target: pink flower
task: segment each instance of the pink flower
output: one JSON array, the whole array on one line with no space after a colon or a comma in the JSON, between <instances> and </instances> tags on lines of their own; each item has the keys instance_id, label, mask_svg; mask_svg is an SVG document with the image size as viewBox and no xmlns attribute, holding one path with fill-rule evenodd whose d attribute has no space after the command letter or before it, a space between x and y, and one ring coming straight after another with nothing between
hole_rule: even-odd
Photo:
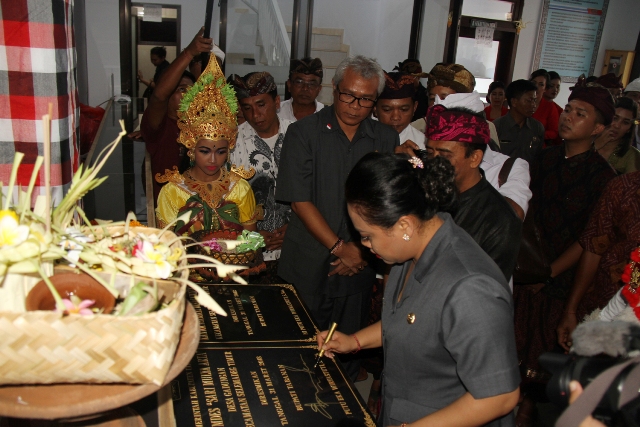
<instances>
[{"instance_id":1,"label":"pink flower","mask_svg":"<svg viewBox=\"0 0 640 427\"><path fill-rule=\"evenodd\" d=\"M143 248L145 243L141 240L137 240L135 244L132 248L132 251L131 255L135 257L141 258L142 257L144 252ZM142 253L140 254L141 256L138 255L138 252Z\"/></svg>"},{"instance_id":2,"label":"pink flower","mask_svg":"<svg viewBox=\"0 0 640 427\"><path fill-rule=\"evenodd\" d=\"M215 237L209 241L203 243L204 246L208 246L212 251L222 252L222 248Z\"/></svg>"},{"instance_id":3,"label":"pink flower","mask_svg":"<svg viewBox=\"0 0 640 427\"><path fill-rule=\"evenodd\" d=\"M88 307L90 307L95 304L95 300L81 300L76 296L71 296L71 300L69 299L61 299L66 308L65 312L69 314L92 315L95 313Z\"/></svg>"}]
</instances>

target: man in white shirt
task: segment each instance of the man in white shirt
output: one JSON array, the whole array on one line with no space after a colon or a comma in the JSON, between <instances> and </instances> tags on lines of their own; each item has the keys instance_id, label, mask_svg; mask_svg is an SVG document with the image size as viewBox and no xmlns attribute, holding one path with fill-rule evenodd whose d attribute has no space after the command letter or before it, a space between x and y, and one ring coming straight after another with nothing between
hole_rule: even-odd
<instances>
[{"instance_id":1,"label":"man in white shirt","mask_svg":"<svg viewBox=\"0 0 640 427\"><path fill-rule=\"evenodd\" d=\"M497 189L500 194L505 197L520 219L524 220L528 207L528 203L532 196L529 186L530 180L529 165L526 161L519 159L514 162L504 183L499 185L499 175L505 162L509 157L491 149L491 143L485 152L480 167L484 172L485 177L492 186ZM457 93L451 94L442 99L438 97L435 101L435 105L443 105L448 108L459 107L464 107L476 112L480 113L484 111L484 105L479 99L478 93L474 91L471 93Z\"/></svg>"},{"instance_id":2,"label":"man in white shirt","mask_svg":"<svg viewBox=\"0 0 640 427\"><path fill-rule=\"evenodd\" d=\"M415 100L416 95L416 91L414 83L415 77L407 73L395 72L385 73L385 87L378 99L373 113L380 122L391 127L399 133L400 145L407 141L411 141L424 151L425 148L425 135L412 126L409 126L419 103Z\"/></svg>"},{"instance_id":3,"label":"man in white shirt","mask_svg":"<svg viewBox=\"0 0 640 427\"><path fill-rule=\"evenodd\" d=\"M485 151L480 167L483 171L487 180L501 195L505 197L520 219L524 220L532 194L529 188L530 178L528 162L518 159L514 162L504 183L500 186L498 178L504 164L509 157L491 149L491 143ZM484 105L479 99L476 91L469 93L451 93L444 98L436 97L435 104L444 106L448 108L463 107L479 113L484 110ZM413 156L413 149L419 148L417 144L413 145L408 142L403 147L396 149L396 152L405 152ZM495 138L492 131L492 139Z\"/></svg>"},{"instance_id":4,"label":"man in white shirt","mask_svg":"<svg viewBox=\"0 0 640 427\"><path fill-rule=\"evenodd\" d=\"M255 169L255 175L248 181L253 189L257 204L262 205L264 212L264 218L258 221L258 229L265 239L266 249L263 254L265 261L274 261L279 258L280 250L291 214L290 207L275 201L275 190L282 145L287 128L291 122L278 117L277 110L280 104L276 85L272 76L267 72L254 72L242 77L236 75L231 83L235 89L239 104L239 108L243 113L246 121L239 126L236 145L230 154L229 162L238 167L243 166L246 170ZM269 271L276 271L277 265L268 264Z\"/></svg>"},{"instance_id":5,"label":"man in white shirt","mask_svg":"<svg viewBox=\"0 0 640 427\"><path fill-rule=\"evenodd\" d=\"M294 122L314 113L321 109L325 106L316 99L322 88L323 69L321 60L318 58L313 59L309 57L301 59L291 59L289 77L286 83L288 91L291 93L291 98L281 103L278 115L280 118Z\"/></svg>"},{"instance_id":6,"label":"man in white shirt","mask_svg":"<svg viewBox=\"0 0 640 427\"><path fill-rule=\"evenodd\" d=\"M519 158L515 160L507 176L507 180L500 186L499 179L500 173L505 163L510 157L501 153L492 150L489 145L485 151L480 168L484 171L486 180L504 196L520 218L524 219L528 209L529 204L532 194L529 188L530 181L529 164L524 160Z\"/></svg>"}]
</instances>

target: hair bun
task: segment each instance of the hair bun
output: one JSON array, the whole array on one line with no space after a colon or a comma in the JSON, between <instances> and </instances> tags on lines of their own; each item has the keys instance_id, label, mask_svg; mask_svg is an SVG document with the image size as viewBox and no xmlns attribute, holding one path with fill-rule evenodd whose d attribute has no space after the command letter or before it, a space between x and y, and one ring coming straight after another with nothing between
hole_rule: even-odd
<instances>
[{"instance_id":1,"label":"hair bun","mask_svg":"<svg viewBox=\"0 0 640 427\"><path fill-rule=\"evenodd\" d=\"M424 168L418 172L421 185L424 190L425 196L427 203L437 205L439 211L447 210L454 202L456 197L455 174L455 169L448 160L440 156L433 158L423 159Z\"/></svg>"},{"instance_id":2,"label":"hair bun","mask_svg":"<svg viewBox=\"0 0 640 427\"><path fill-rule=\"evenodd\" d=\"M417 152L419 158L410 158L407 154L377 153L368 153L354 166L347 179L345 186L347 203L356 207L361 216L369 223L385 228L391 228L402 215L414 215L423 221L429 220L439 211L446 210L455 199L456 192L454 178L454 169L448 160L439 157L432 159L427 158L424 152Z\"/></svg>"}]
</instances>

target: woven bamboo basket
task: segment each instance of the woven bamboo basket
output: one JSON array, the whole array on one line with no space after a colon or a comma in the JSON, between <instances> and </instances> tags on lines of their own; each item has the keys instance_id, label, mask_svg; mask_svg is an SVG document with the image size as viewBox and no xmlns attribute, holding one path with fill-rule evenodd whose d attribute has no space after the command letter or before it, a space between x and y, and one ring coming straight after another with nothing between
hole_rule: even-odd
<instances>
[{"instance_id":1,"label":"woven bamboo basket","mask_svg":"<svg viewBox=\"0 0 640 427\"><path fill-rule=\"evenodd\" d=\"M0 329L2 336L0 343L0 384L102 383L162 384L173 360L180 336L185 306L185 286L169 280L156 280L159 292L169 304L165 309L138 316L117 316L98 314L92 316L66 315L50 311L35 311L23 313L0 312ZM131 285L130 275L116 274L116 286L125 295ZM153 233L159 230L140 227L130 229L136 232ZM75 271L68 267L56 268L57 273ZM135 282L143 281L153 284L153 280L136 277ZM166 232L163 240L168 241L176 236ZM112 234L119 231L116 226L109 230ZM183 270L182 276L186 277L189 271ZM172 245L182 246L179 241ZM103 273L105 279L112 277Z\"/></svg>"},{"instance_id":2,"label":"woven bamboo basket","mask_svg":"<svg viewBox=\"0 0 640 427\"><path fill-rule=\"evenodd\" d=\"M221 262L228 265L237 265L249 267L237 272L240 276L246 277L252 274L257 274L267 268L263 258L262 249L248 251L243 253L221 252L210 250L198 245L189 247L189 252L212 257ZM236 240L239 234L238 232L227 230L225 231L200 231L193 233L190 237L199 242L207 242L214 238L221 239ZM210 281L216 282L222 279L217 274L215 267L197 267L192 269L192 275L191 279L196 282L201 281L205 282ZM195 264L201 262L198 260L189 261ZM222 281L231 281L231 278L223 278ZM199 280L198 276L203 279Z\"/></svg>"}]
</instances>

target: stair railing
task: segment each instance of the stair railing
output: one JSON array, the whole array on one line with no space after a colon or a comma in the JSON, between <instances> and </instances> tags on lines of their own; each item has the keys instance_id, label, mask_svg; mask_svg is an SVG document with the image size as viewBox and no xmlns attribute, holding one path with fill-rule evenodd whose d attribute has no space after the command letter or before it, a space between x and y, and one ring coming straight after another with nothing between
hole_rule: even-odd
<instances>
[{"instance_id":1,"label":"stair railing","mask_svg":"<svg viewBox=\"0 0 640 427\"><path fill-rule=\"evenodd\" d=\"M247 6L257 14L258 14L258 7L260 0L242 0Z\"/></svg>"},{"instance_id":2,"label":"stair railing","mask_svg":"<svg viewBox=\"0 0 640 427\"><path fill-rule=\"evenodd\" d=\"M289 66L290 60L290 43L286 28L278 5L276 0L241 0L248 6L258 14L258 35L261 39L268 66Z\"/></svg>"}]
</instances>

